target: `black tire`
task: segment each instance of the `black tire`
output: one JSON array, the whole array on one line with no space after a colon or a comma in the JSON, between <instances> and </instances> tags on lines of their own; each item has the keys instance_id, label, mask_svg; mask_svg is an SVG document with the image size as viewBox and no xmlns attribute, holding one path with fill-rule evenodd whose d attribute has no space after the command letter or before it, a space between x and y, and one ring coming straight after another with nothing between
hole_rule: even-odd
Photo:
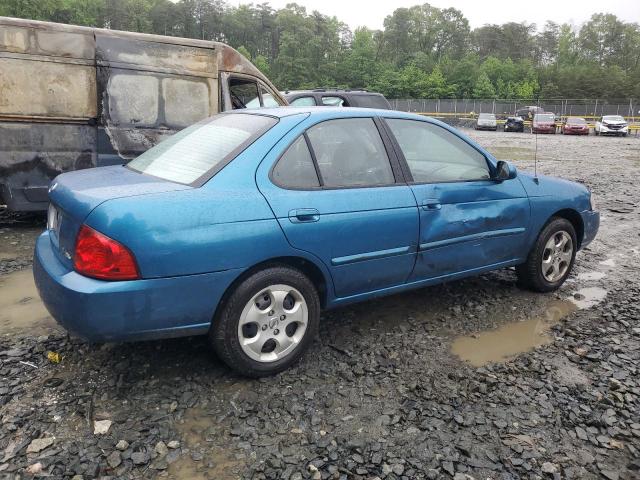
<instances>
[{"instance_id":1,"label":"black tire","mask_svg":"<svg viewBox=\"0 0 640 480\"><path fill-rule=\"evenodd\" d=\"M570 274L574 265L577 248L577 238L574 227L569 221L564 218L558 217L553 217L545 226L540 233L529 254L525 263L516 266L516 272L518 279L518 284L522 287L539 292L550 292L556 290L563 284ZM567 269L564 275L556 281L552 282L548 281L544 276L542 270L542 263L545 246L551 237L562 231L567 232L571 238L572 242L572 250L571 260Z\"/></svg>"},{"instance_id":2,"label":"black tire","mask_svg":"<svg viewBox=\"0 0 640 480\"><path fill-rule=\"evenodd\" d=\"M220 359L232 369L244 376L255 378L272 375L287 369L299 359L307 349L318 333L320 313L320 303L318 294L315 287L308 277L298 270L285 266L274 265L254 273L239 284L221 306L212 323L209 336L213 347ZM263 290L270 286L282 284L292 287L300 293L306 303L308 313L307 328L302 338L294 350L284 357L270 362L260 362L249 357L242 349L239 338L238 329L241 315L246 305Z\"/></svg>"}]
</instances>

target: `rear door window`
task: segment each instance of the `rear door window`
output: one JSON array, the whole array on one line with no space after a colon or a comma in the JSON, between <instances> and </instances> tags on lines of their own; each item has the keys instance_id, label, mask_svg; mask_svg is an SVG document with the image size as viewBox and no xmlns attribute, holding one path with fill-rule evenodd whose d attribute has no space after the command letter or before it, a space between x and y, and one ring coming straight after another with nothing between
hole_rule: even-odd
<instances>
[{"instance_id":1,"label":"rear door window","mask_svg":"<svg viewBox=\"0 0 640 480\"><path fill-rule=\"evenodd\" d=\"M377 186L394 184L395 180L386 151L378 130L372 118L350 118L325 121L310 128L307 133L318 165L323 186L331 188L362 186Z\"/></svg>"},{"instance_id":2,"label":"rear door window","mask_svg":"<svg viewBox=\"0 0 640 480\"><path fill-rule=\"evenodd\" d=\"M183 184L201 184L225 165L256 139L276 124L278 119L269 116L242 114L221 114L202 121L175 134L128 163L128 167L136 171Z\"/></svg>"},{"instance_id":3,"label":"rear door window","mask_svg":"<svg viewBox=\"0 0 640 480\"><path fill-rule=\"evenodd\" d=\"M315 169L313 161L304 136L301 136L290 146L280 159L273 170L272 175L272 180L281 187L294 189L315 188L320 187L320 183Z\"/></svg>"},{"instance_id":4,"label":"rear door window","mask_svg":"<svg viewBox=\"0 0 640 480\"><path fill-rule=\"evenodd\" d=\"M390 105L386 99L386 98L381 95L357 95L351 98L356 103L352 106L356 106L365 108L390 109Z\"/></svg>"},{"instance_id":5,"label":"rear door window","mask_svg":"<svg viewBox=\"0 0 640 480\"><path fill-rule=\"evenodd\" d=\"M322 104L325 106L348 106L348 104L344 98L337 96L323 96L322 99Z\"/></svg>"},{"instance_id":6,"label":"rear door window","mask_svg":"<svg viewBox=\"0 0 640 480\"><path fill-rule=\"evenodd\" d=\"M300 97L295 99L290 102L289 102L291 106L316 106L316 102L313 96L306 96L304 97Z\"/></svg>"}]
</instances>

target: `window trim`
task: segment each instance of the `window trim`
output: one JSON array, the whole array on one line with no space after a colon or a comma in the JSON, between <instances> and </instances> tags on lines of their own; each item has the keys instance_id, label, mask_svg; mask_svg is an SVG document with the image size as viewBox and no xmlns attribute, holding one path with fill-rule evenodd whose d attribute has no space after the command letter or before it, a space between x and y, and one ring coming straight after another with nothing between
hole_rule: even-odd
<instances>
[{"instance_id":1,"label":"window trim","mask_svg":"<svg viewBox=\"0 0 640 480\"><path fill-rule=\"evenodd\" d=\"M359 116L355 117L341 117L325 119L318 122L304 129L301 134L297 135L289 142L270 167L268 177L271 183L275 186L281 189L295 191L321 191L342 190L364 188L376 188L395 187L401 185L407 185L402 167L395 151L390 141L390 137L384 129L385 127L378 116L368 116L362 117ZM307 134L308 130L327 121L340 120L343 119L372 119L379 134L382 142L384 146L394 179L393 183L362 185L354 185L330 187L325 186L317 161L315 153ZM278 183L273 176L273 172L281 159L297 139L304 135L320 185L319 187L299 187L285 186Z\"/></svg>"},{"instance_id":2,"label":"window trim","mask_svg":"<svg viewBox=\"0 0 640 480\"><path fill-rule=\"evenodd\" d=\"M273 90L269 88L266 84L258 79L258 93L259 95L261 108L278 108L284 106L278 101L278 97ZM262 89L263 89L269 94L270 94L277 104L277 106L271 107L265 107L263 98L263 94Z\"/></svg>"},{"instance_id":3,"label":"window trim","mask_svg":"<svg viewBox=\"0 0 640 480\"><path fill-rule=\"evenodd\" d=\"M247 113L245 109L240 109L238 114L263 116L276 120L272 125L261 129L249 137L237 147L226 155L223 159L214 166L206 171L200 176L190 183L185 183L168 179L134 169L127 164L123 165L128 169L136 173L146 175L163 181L170 182L195 188L200 188L208 182L225 167L233 161L242 153L266 133L277 125L280 121L279 117L271 115L263 114L256 112ZM235 115L234 113L228 112L216 114L220 116Z\"/></svg>"},{"instance_id":4,"label":"window trim","mask_svg":"<svg viewBox=\"0 0 640 480\"><path fill-rule=\"evenodd\" d=\"M453 131L429 121L420 119L398 117L382 116L380 119L386 130L402 168L402 170L408 185L422 185L477 182L484 181L493 181L495 174L495 167L483 151L473 145ZM418 122L440 128L450 133L483 156L488 167L490 178L483 178L463 180L435 181L431 182L425 181L415 181L409 167L403 152L387 120L400 120Z\"/></svg>"}]
</instances>

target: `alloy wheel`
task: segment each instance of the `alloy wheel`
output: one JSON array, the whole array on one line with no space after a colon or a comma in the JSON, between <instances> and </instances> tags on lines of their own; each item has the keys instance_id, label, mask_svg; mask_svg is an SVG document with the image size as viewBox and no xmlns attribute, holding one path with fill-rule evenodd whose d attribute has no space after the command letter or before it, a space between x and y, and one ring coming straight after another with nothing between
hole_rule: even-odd
<instances>
[{"instance_id":1,"label":"alloy wheel","mask_svg":"<svg viewBox=\"0 0 640 480\"><path fill-rule=\"evenodd\" d=\"M565 231L558 231L551 236L545 245L542 257L542 272L544 279L551 283L555 283L564 277L570 267L573 256L573 242L569 233Z\"/></svg>"},{"instance_id":2,"label":"alloy wheel","mask_svg":"<svg viewBox=\"0 0 640 480\"><path fill-rule=\"evenodd\" d=\"M284 358L294 351L303 338L308 325L309 315L307 304L301 293L296 289L287 285L280 284L270 286L262 290L246 304L241 314L238 326L238 339L243 352L252 359L259 362L271 362Z\"/></svg>"}]
</instances>

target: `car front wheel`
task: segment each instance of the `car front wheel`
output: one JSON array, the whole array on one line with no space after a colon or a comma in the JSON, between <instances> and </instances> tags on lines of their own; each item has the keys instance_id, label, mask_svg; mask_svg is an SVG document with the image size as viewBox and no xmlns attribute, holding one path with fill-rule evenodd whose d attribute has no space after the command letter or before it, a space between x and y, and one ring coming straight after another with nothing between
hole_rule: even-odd
<instances>
[{"instance_id":1,"label":"car front wheel","mask_svg":"<svg viewBox=\"0 0 640 480\"><path fill-rule=\"evenodd\" d=\"M563 218L554 217L541 231L527 258L526 262L516 267L516 271L520 285L538 292L549 292L558 289L564 282L571 272L575 259L577 247L577 239L574 227L569 221Z\"/></svg>"},{"instance_id":2,"label":"car front wheel","mask_svg":"<svg viewBox=\"0 0 640 480\"><path fill-rule=\"evenodd\" d=\"M284 266L273 266L257 272L247 278L235 288L214 319L210 333L210 339L217 354L227 365L240 374L250 377L261 377L275 374L286 369L298 360L317 335L320 315L320 304L317 292L312 282L300 271Z\"/></svg>"}]
</instances>

